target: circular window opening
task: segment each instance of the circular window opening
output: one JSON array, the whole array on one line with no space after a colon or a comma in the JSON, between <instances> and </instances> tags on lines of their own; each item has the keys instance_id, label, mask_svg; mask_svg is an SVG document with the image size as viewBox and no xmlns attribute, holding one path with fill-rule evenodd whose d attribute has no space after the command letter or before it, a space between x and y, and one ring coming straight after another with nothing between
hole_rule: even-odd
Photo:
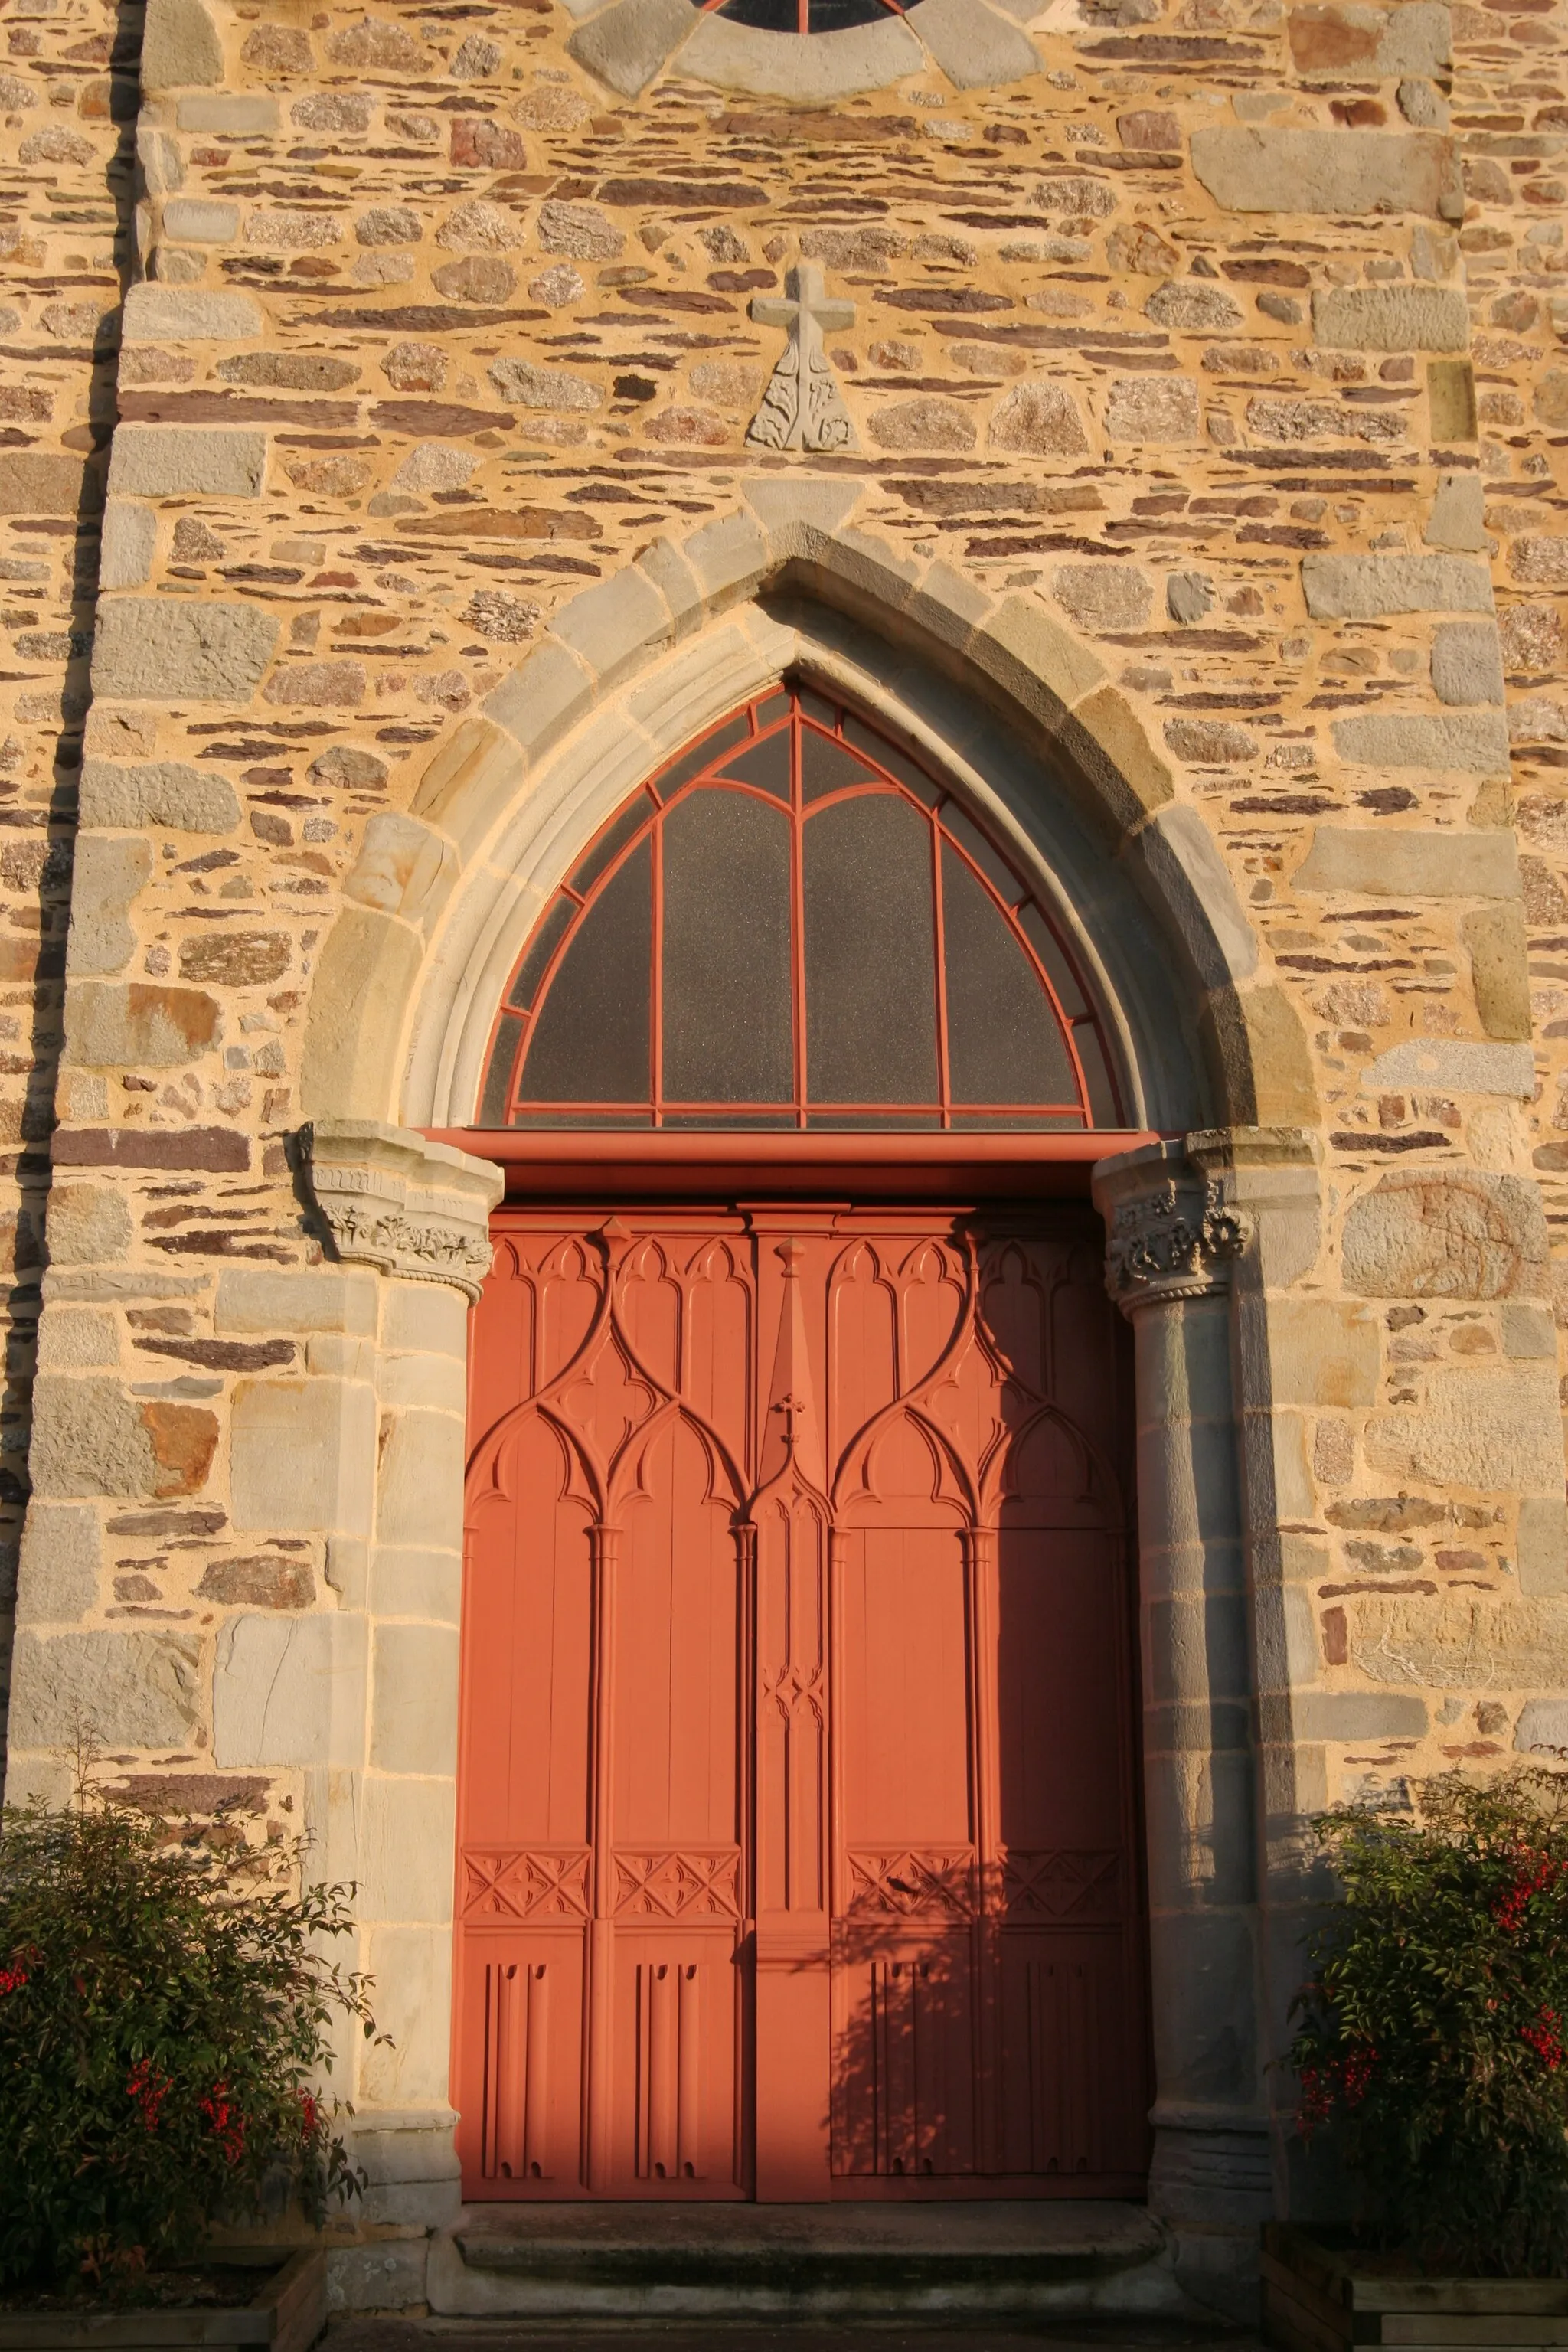
<instances>
[{"instance_id":1,"label":"circular window opening","mask_svg":"<svg viewBox=\"0 0 1568 2352\"><path fill-rule=\"evenodd\" d=\"M728 21L747 26L796 36L823 34L876 24L909 13L900 0L693 0L700 13L716 15Z\"/></svg>"}]
</instances>

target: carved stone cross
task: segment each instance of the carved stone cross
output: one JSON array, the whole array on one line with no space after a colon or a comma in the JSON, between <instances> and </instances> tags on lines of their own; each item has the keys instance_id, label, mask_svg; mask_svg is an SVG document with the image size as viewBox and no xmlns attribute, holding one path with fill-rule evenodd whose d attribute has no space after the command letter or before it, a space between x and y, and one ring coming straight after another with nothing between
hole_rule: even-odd
<instances>
[{"instance_id":1,"label":"carved stone cross","mask_svg":"<svg viewBox=\"0 0 1568 2352\"><path fill-rule=\"evenodd\" d=\"M849 327L854 321L857 307L850 301L826 298L821 272L814 264L805 263L786 272L784 298L757 297L750 303L750 316L757 324L784 328L790 339L745 437L749 446L773 449L837 450L856 446L855 428L840 397L831 365L823 346L823 333Z\"/></svg>"}]
</instances>

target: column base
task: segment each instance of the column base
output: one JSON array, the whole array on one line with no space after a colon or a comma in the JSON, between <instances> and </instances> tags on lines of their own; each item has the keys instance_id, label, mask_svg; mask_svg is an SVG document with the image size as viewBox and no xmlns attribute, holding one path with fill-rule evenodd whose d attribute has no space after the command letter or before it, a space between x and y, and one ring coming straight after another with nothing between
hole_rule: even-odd
<instances>
[{"instance_id":1,"label":"column base","mask_svg":"<svg viewBox=\"0 0 1568 2352\"><path fill-rule=\"evenodd\" d=\"M425 2230L445 2228L456 2218L461 2204L460 2168L453 2139L457 2117L449 2108L425 2110L361 2110L353 2120L351 2146L353 2157L369 2177L363 2198L349 2209L352 2218L368 2228L413 2226Z\"/></svg>"},{"instance_id":2,"label":"column base","mask_svg":"<svg viewBox=\"0 0 1568 2352\"><path fill-rule=\"evenodd\" d=\"M1239 2325L1257 2326L1258 2306L1258 2266L1261 2224L1274 2216L1276 2203L1268 2126L1264 2117L1163 2112L1155 2107L1155 2145L1147 2192L1150 2209L1172 2231L1177 2280L1187 2296Z\"/></svg>"}]
</instances>

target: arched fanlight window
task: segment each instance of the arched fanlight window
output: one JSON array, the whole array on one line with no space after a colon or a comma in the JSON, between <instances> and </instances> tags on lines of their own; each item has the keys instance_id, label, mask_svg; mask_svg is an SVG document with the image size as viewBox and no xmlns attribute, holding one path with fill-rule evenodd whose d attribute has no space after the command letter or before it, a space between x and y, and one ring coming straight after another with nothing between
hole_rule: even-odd
<instances>
[{"instance_id":1,"label":"arched fanlight window","mask_svg":"<svg viewBox=\"0 0 1568 2352\"><path fill-rule=\"evenodd\" d=\"M636 793L595 838L542 915L512 974L495 1025L479 1117L484 1127L716 1129L1070 1129L1119 1125L1122 1117L1092 1004L1056 930L1008 863L945 788L858 716L805 687L786 684L719 724Z\"/></svg>"}]
</instances>

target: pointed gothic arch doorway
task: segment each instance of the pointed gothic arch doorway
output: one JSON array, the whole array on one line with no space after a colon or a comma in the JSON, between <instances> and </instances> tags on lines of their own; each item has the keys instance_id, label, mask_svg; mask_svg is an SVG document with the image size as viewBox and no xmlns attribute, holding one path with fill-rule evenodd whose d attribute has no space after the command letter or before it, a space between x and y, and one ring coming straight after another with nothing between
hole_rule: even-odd
<instances>
[{"instance_id":1,"label":"pointed gothic arch doorway","mask_svg":"<svg viewBox=\"0 0 1568 2352\"><path fill-rule=\"evenodd\" d=\"M973 1153L1120 1128L1117 1081L1100 1013L1049 912L945 784L841 706L790 683L728 719L642 788L590 844L522 946L495 1020L482 1124L623 1138L595 1200L509 1204L474 1328L467 1518L454 2089L469 2198L897 2198L1139 2193L1147 2166L1148 2043L1136 1787L1127 1356L1103 1287L1100 1228L1080 1204L903 1185L887 1146L900 1136L910 1163L964 1135ZM765 1185L653 1199L638 1154L688 1130L768 1152ZM876 1181L810 1157L857 1136L881 1148Z\"/></svg>"}]
</instances>

